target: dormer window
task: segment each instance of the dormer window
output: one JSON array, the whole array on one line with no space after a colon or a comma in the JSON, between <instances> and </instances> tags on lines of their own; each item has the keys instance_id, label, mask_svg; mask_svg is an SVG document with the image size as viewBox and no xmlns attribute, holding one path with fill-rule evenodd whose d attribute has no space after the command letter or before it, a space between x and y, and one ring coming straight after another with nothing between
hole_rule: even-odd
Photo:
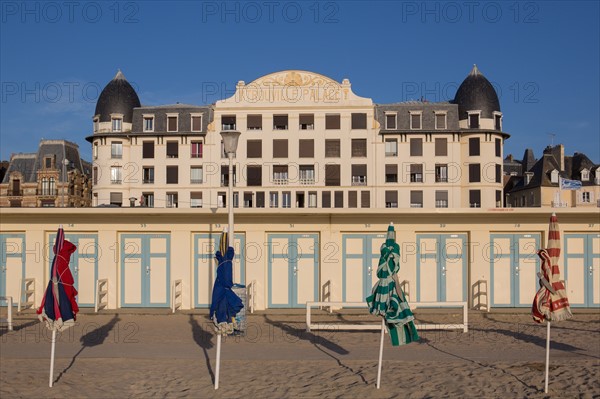
<instances>
[{"instance_id":1,"label":"dormer window","mask_svg":"<svg viewBox=\"0 0 600 399\"><path fill-rule=\"evenodd\" d=\"M192 114L191 117L191 131L195 132L199 132L202 131L202 115L200 114Z\"/></svg>"},{"instance_id":2,"label":"dormer window","mask_svg":"<svg viewBox=\"0 0 600 399\"><path fill-rule=\"evenodd\" d=\"M590 177L590 173L588 169L583 169L581 172L581 180L584 181L589 181Z\"/></svg>"},{"instance_id":3,"label":"dormer window","mask_svg":"<svg viewBox=\"0 0 600 399\"><path fill-rule=\"evenodd\" d=\"M177 132L178 130L178 114L167 114L167 132Z\"/></svg>"},{"instance_id":4,"label":"dormer window","mask_svg":"<svg viewBox=\"0 0 600 399\"><path fill-rule=\"evenodd\" d=\"M478 129L480 126L480 115L481 111L468 111L468 123L469 123L468 127L472 129Z\"/></svg>"},{"instance_id":5,"label":"dormer window","mask_svg":"<svg viewBox=\"0 0 600 399\"><path fill-rule=\"evenodd\" d=\"M527 185L530 183L533 176L533 172L525 172L525 180L524 184Z\"/></svg>"},{"instance_id":6,"label":"dormer window","mask_svg":"<svg viewBox=\"0 0 600 399\"><path fill-rule=\"evenodd\" d=\"M447 129L446 125L447 125L446 121L447 113L446 111L435 111L435 129Z\"/></svg>"},{"instance_id":7,"label":"dormer window","mask_svg":"<svg viewBox=\"0 0 600 399\"><path fill-rule=\"evenodd\" d=\"M99 117L95 117L93 120L93 132L98 132L99 128Z\"/></svg>"},{"instance_id":8,"label":"dormer window","mask_svg":"<svg viewBox=\"0 0 600 399\"><path fill-rule=\"evenodd\" d=\"M596 185L600 185L600 167L597 167L595 171L595 177L594 182Z\"/></svg>"},{"instance_id":9,"label":"dormer window","mask_svg":"<svg viewBox=\"0 0 600 399\"><path fill-rule=\"evenodd\" d=\"M119 117L115 116L111 118L112 127L112 131L115 132L121 132L122 130L122 117Z\"/></svg>"},{"instance_id":10,"label":"dormer window","mask_svg":"<svg viewBox=\"0 0 600 399\"><path fill-rule=\"evenodd\" d=\"M502 131L502 113L496 111L493 113L494 117L494 129L498 131Z\"/></svg>"},{"instance_id":11,"label":"dormer window","mask_svg":"<svg viewBox=\"0 0 600 399\"><path fill-rule=\"evenodd\" d=\"M385 128L389 130L395 130L396 128L396 118L397 114L395 113L386 113L385 116Z\"/></svg>"},{"instance_id":12,"label":"dormer window","mask_svg":"<svg viewBox=\"0 0 600 399\"><path fill-rule=\"evenodd\" d=\"M153 132L154 130L154 115L143 115L143 131L146 132Z\"/></svg>"},{"instance_id":13,"label":"dormer window","mask_svg":"<svg viewBox=\"0 0 600 399\"><path fill-rule=\"evenodd\" d=\"M48 156L44 158L44 165L45 169L51 169L53 166L53 158L52 156Z\"/></svg>"},{"instance_id":14,"label":"dormer window","mask_svg":"<svg viewBox=\"0 0 600 399\"><path fill-rule=\"evenodd\" d=\"M420 130L422 127L422 111L409 111L410 113L410 129L416 130Z\"/></svg>"},{"instance_id":15,"label":"dormer window","mask_svg":"<svg viewBox=\"0 0 600 399\"><path fill-rule=\"evenodd\" d=\"M559 184L559 174L558 170L555 169L551 171L551 183Z\"/></svg>"}]
</instances>

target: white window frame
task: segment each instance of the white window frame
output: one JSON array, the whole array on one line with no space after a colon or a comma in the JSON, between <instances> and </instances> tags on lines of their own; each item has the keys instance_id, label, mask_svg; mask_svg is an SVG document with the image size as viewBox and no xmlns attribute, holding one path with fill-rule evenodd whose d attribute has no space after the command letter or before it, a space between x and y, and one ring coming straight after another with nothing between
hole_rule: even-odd
<instances>
[{"instance_id":1,"label":"white window frame","mask_svg":"<svg viewBox=\"0 0 600 399\"><path fill-rule=\"evenodd\" d=\"M190 116L190 131L195 132L202 132L203 121L202 117L203 117L202 113L191 113ZM199 117L200 119L200 130L194 130L193 127L193 118L196 118L194 117Z\"/></svg>"},{"instance_id":2,"label":"white window frame","mask_svg":"<svg viewBox=\"0 0 600 399\"><path fill-rule=\"evenodd\" d=\"M481 126L481 110L474 110L470 111L467 111L468 116L467 120L467 124L468 128L475 129L479 129ZM471 115L477 115L478 117L478 126L476 127L472 127L471 124Z\"/></svg>"},{"instance_id":3,"label":"white window frame","mask_svg":"<svg viewBox=\"0 0 600 399\"><path fill-rule=\"evenodd\" d=\"M270 192L269 195L269 202L270 208L278 208L279 202L279 192Z\"/></svg>"},{"instance_id":4,"label":"white window frame","mask_svg":"<svg viewBox=\"0 0 600 399\"><path fill-rule=\"evenodd\" d=\"M555 169L551 171L551 183L559 184L559 174L558 170Z\"/></svg>"},{"instance_id":5,"label":"white window frame","mask_svg":"<svg viewBox=\"0 0 600 399\"><path fill-rule=\"evenodd\" d=\"M116 142L111 142L111 159L122 159L123 157L123 143L120 141L114 141ZM113 145L120 145L120 149L120 154L115 154L113 151ZM115 148L119 148L119 147L115 147Z\"/></svg>"},{"instance_id":6,"label":"white window frame","mask_svg":"<svg viewBox=\"0 0 600 399\"><path fill-rule=\"evenodd\" d=\"M166 116L167 120L166 127L166 131L169 132L178 132L178 122L179 114L177 113L167 113ZM169 118L172 118L170 117L175 117L176 119L176 129L174 130L169 130Z\"/></svg>"},{"instance_id":7,"label":"white window frame","mask_svg":"<svg viewBox=\"0 0 600 399\"><path fill-rule=\"evenodd\" d=\"M438 130L444 130L448 129L447 124L447 111L434 111L434 117L435 129ZM439 127L437 122L438 118L436 118L440 115L443 115L444 119L444 127Z\"/></svg>"},{"instance_id":8,"label":"white window frame","mask_svg":"<svg viewBox=\"0 0 600 399\"><path fill-rule=\"evenodd\" d=\"M115 166L111 166L111 184L122 184L122 167L118 165L113 165Z\"/></svg>"},{"instance_id":9,"label":"white window frame","mask_svg":"<svg viewBox=\"0 0 600 399\"><path fill-rule=\"evenodd\" d=\"M583 168L585 169L581 170L581 180L584 181L589 181L590 179L590 172L587 168Z\"/></svg>"},{"instance_id":10,"label":"white window frame","mask_svg":"<svg viewBox=\"0 0 600 399\"><path fill-rule=\"evenodd\" d=\"M121 114L111 114L111 131L114 132L122 132L123 130L123 115Z\"/></svg>"},{"instance_id":11,"label":"white window frame","mask_svg":"<svg viewBox=\"0 0 600 399\"><path fill-rule=\"evenodd\" d=\"M155 117L154 114L143 114L142 116L143 120L143 124L142 129L143 127L143 132L154 132L155 121ZM146 124L146 120L151 120L152 122L152 129L147 129Z\"/></svg>"},{"instance_id":12,"label":"white window frame","mask_svg":"<svg viewBox=\"0 0 600 399\"><path fill-rule=\"evenodd\" d=\"M493 120L494 126L494 130L496 127L496 117L499 117L500 119L500 129L498 130L502 131L503 123L503 115L501 112L495 111L493 113L494 122Z\"/></svg>"},{"instance_id":13,"label":"white window frame","mask_svg":"<svg viewBox=\"0 0 600 399\"><path fill-rule=\"evenodd\" d=\"M422 111L420 110L418 111L409 111L410 117L410 129L413 130L423 130ZM419 116L419 127L417 128L413 127L413 116L414 116L417 115Z\"/></svg>"}]
</instances>

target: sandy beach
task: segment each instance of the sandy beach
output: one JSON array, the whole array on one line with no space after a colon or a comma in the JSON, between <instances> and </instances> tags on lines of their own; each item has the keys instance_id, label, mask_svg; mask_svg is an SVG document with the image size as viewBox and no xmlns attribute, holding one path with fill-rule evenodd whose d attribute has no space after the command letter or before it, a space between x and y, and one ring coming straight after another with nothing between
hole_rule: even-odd
<instances>
[{"instance_id":1,"label":"sandy beach","mask_svg":"<svg viewBox=\"0 0 600 399\"><path fill-rule=\"evenodd\" d=\"M340 398L361 397L384 398L500 397L559 398L600 398L600 312L594 310L574 311L575 318L552 325L549 393L544 395L545 325L536 325L524 309L487 313L469 312L469 332L422 330L420 343L393 348L386 336L381 388L376 390L377 360L380 334L375 331L305 331L305 313L268 312L249 315L246 335L223 340L220 390L213 389L215 365L216 339L206 313L154 313L119 310L111 313L80 313L76 326L62 333L57 341L54 388L48 388L51 333L29 311L16 316L14 331L8 331L5 324L0 330L0 394L2 398L74 397L78 398L163 397L241 397ZM377 323L377 318L354 311L330 314L316 310L313 322L344 324L352 322ZM424 309L415 311L418 322L425 323L459 322L460 316L441 310Z\"/></svg>"}]
</instances>

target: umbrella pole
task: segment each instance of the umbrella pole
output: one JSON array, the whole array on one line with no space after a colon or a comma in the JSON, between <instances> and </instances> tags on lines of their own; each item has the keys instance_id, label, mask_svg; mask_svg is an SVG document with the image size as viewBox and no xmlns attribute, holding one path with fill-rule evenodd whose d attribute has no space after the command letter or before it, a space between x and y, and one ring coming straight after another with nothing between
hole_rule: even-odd
<instances>
[{"instance_id":1,"label":"umbrella pole","mask_svg":"<svg viewBox=\"0 0 600 399\"><path fill-rule=\"evenodd\" d=\"M544 392L548 394L548 386L549 364L550 342L550 332L551 324L549 320L547 323L547 330L546 351L546 355L545 376L545 385Z\"/></svg>"},{"instance_id":2,"label":"umbrella pole","mask_svg":"<svg viewBox=\"0 0 600 399\"><path fill-rule=\"evenodd\" d=\"M382 318L381 338L380 341L379 359L378 368L377 381L376 386L378 390L380 387L381 374L382 366L383 348L384 346L385 324L385 319Z\"/></svg>"},{"instance_id":3,"label":"umbrella pole","mask_svg":"<svg viewBox=\"0 0 600 399\"><path fill-rule=\"evenodd\" d=\"M221 335L222 334L218 333L217 338L217 347L216 362L215 383L214 390L215 388L215 390L219 388L219 384L220 366L221 345Z\"/></svg>"},{"instance_id":4,"label":"umbrella pole","mask_svg":"<svg viewBox=\"0 0 600 399\"><path fill-rule=\"evenodd\" d=\"M51 347L51 353L50 368L49 383L49 387L53 387L53 380L54 362L55 354L56 334L56 330L54 329L52 330Z\"/></svg>"}]
</instances>

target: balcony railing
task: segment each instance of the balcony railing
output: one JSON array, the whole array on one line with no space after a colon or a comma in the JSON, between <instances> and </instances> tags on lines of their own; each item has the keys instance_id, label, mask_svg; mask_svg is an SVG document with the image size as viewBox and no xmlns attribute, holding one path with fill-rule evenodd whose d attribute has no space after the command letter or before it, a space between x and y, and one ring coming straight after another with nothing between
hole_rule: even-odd
<instances>
[{"instance_id":1,"label":"balcony railing","mask_svg":"<svg viewBox=\"0 0 600 399\"><path fill-rule=\"evenodd\" d=\"M551 204L552 207L557 208L566 208L568 206L567 202L559 201L552 201Z\"/></svg>"},{"instance_id":2,"label":"balcony railing","mask_svg":"<svg viewBox=\"0 0 600 399\"><path fill-rule=\"evenodd\" d=\"M143 179L143 184L154 184L154 179Z\"/></svg>"},{"instance_id":3,"label":"balcony railing","mask_svg":"<svg viewBox=\"0 0 600 399\"><path fill-rule=\"evenodd\" d=\"M367 184L367 180L366 176L352 176L352 186L364 186Z\"/></svg>"},{"instance_id":4,"label":"balcony railing","mask_svg":"<svg viewBox=\"0 0 600 399\"><path fill-rule=\"evenodd\" d=\"M111 184L122 184L122 180L120 179L111 179Z\"/></svg>"},{"instance_id":5,"label":"balcony railing","mask_svg":"<svg viewBox=\"0 0 600 399\"><path fill-rule=\"evenodd\" d=\"M315 179L313 178L301 178L303 177L299 178L299 183L302 185L314 185L315 183Z\"/></svg>"},{"instance_id":6,"label":"balcony railing","mask_svg":"<svg viewBox=\"0 0 600 399\"><path fill-rule=\"evenodd\" d=\"M288 183L288 178L273 178L272 182L273 182L274 185L287 185Z\"/></svg>"},{"instance_id":7,"label":"balcony railing","mask_svg":"<svg viewBox=\"0 0 600 399\"><path fill-rule=\"evenodd\" d=\"M13 190L9 189L8 191L7 189L7 196L23 196L23 190Z\"/></svg>"},{"instance_id":8,"label":"balcony railing","mask_svg":"<svg viewBox=\"0 0 600 399\"><path fill-rule=\"evenodd\" d=\"M192 178L191 180L190 178L190 184L201 184L203 183L203 179L202 178L198 179L196 179Z\"/></svg>"}]
</instances>

